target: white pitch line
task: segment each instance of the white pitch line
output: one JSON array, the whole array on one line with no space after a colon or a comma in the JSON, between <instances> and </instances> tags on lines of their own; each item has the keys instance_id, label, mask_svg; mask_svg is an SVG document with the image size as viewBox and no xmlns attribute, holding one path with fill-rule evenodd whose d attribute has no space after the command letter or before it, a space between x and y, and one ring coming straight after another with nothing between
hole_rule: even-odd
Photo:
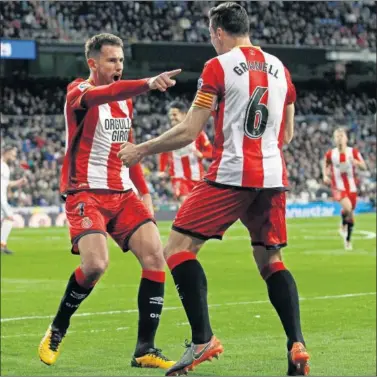
<instances>
[{"instance_id":1,"label":"white pitch line","mask_svg":"<svg viewBox=\"0 0 377 377\"><path fill-rule=\"evenodd\" d=\"M376 292L366 292L362 293L354 293L338 295L320 296L304 298L305 297L300 298L301 301L321 300L336 299L355 297L374 295L376 295ZM129 310L120 310L100 312L95 312L79 313L75 314L75 317L80 317L100 315L112 315L117 314L138 313L138 309L131 309ZM242 305L265 304L271 302L268 300L261 300L259 301L231 302L227 303L217 304L210 304L209 307L216 308L214 307L233 306ZM33 316L17 317L1 318L1 323L19 321L39 319L48 319L53 318L52 314L47 316ZM182 309L181 305L176 307L164 307L163 311L176 310Z\"/></svg>"},{"instance_id":2,"label":"white pitch line","mask_svg":"<svg viewBox=\"0 0 377 377\"><path fill-rule=\"evenodd\" d=\"M7 335L1 336L2 339L9 338L28 337L39 337L43 335L44 334L38 333L39 334L22 333L24 334ZM77 330L68 330L68 334L80 332L81 333L92 333L103 332L107 332L110 330L108 329L102 328L102 329L82 330L83 331ZM130 329L130 327L118 327L120 328L116 328L115 331L124 331Z\"/></svg>"}]
</instances>

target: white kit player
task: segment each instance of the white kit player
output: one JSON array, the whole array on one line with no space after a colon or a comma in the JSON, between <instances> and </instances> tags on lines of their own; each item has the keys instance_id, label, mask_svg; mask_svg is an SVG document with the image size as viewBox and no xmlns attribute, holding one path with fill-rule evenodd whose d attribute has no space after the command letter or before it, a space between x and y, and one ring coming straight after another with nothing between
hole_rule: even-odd
<instances>
[{"instance_id":1,"label":"white kit player","mask_svg":"<svg viewBox=\"0 0 377 377\"><path fill-rule=\"evenodd\" d=\"M17 180L11 181L10 178L10 171L9 164L16 160L17 154L17 149L13 146L8 146L2 149L1 164L1 253L12 254L12 251L8 249L7 245L7 241L13 226L13 213L7 199L8 188L16 187L20 187L26 183L27 181L25 177Z\"/></svg>"}]
</instances>

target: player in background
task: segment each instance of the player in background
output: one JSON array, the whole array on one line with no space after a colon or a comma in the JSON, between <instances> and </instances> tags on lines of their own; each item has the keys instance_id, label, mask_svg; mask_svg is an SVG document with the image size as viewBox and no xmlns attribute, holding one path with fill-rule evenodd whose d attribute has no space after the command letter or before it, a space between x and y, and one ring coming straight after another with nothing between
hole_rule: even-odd
<instances>
[{"instance_id":1,"label":"player in background","mask_svg":"<svg viewBox=\"0 0 377 377\"><path fill-rule=\"evenodd\" d=\"M17 180L10 181L10 170L9 165L16 160L17 156L17 148L13 146L7 146L2 149L1 160L1 253L8 254L14 253L7 247L7 241L12 229L13 225L13 212L8 202L8 188L19 187L23 186L27 183L27 179L23 177Z\"/></svg>"},{"instance_id":2,"label":"player in background","mask_svg":"<svg viewBox=\"0 0 377 377\"><path fill-rule=\"evenodd\" d=\"M205 132L203 130L194 142L180 149L170 152L164 152L159 155L159 167L160 177L164 176L168 173L170 176L174 194L177 199L182 203L195 186L203 177L205 173L203 163L203 159L212 159L212 146ZM172 128L184 120L187 114L187 107L183 102L177 101L173 101L170 105L168 115Z\"/></svg>"},{"instance_id":3,"label":"player in background","mask_svg":"<svg viewBox=\"0 0 377 377\"><path fill-rule=\"evenodd\" d=\"M357 192L358 180L356 174L356 168L363 170L367 169L365 162L357 148L347 146L348 140L346 130L341 127L335 130L333 136L336 147L326 152L322 167L323 180L325 184L331 184L332 190L333 198L341 204L342 208L341 215L342 219L339 231L344 241L344 246L346 250L352 250L351 238L354 225L354 212L357 202Z\"/></svg>"},{"instance_id":4,"label":"player in background","mask_svg":"<svg viewBox=\"0 0 377 377\"><path fill-rule=\"evenodd\" d=\"M85 50L90 76L87 80L77 79L68 85L64 112L66 123L66 152L61 173L60 190L66 197L65 209L69 226L73 253L81 256L81 262L70 278L56 315L53 320L39 346L39 358L48 365L54 364L60 352L62 340L66 333L72 316L81 304L89 295L108 266L109 255L106 237L108 233L125 253L130 249L138 260L142 268L138 299L139 320L136 346L131 365L137 367L167 368L175 363L166 358L155 346L154 341L164 302L165 263L162 246L154 218L152 202L140 165L127 169L117 157L121 144L130 138L133 112L132 97L153 90L164 91L176 83L172 78L179 70L164 73L148 79L134 80L121 80L124 61L123 44L121 39L111 34L98 34L86 41ZM142 195L143 202L133 193L131 180Z\"/></svg>"},{"instance_id":5,"label":"player in background","mask_svg":"<svg viewBox=\"0 0 377 377\"><path fill-rule=\"evenodd\" d=\"M196 255L206 240L212 238L221 239L225 231L240 218L251 236L254 257L262 277L266 283L270 300L280 318L287 337L288 375L305 375L309 373L308 355L301 329L298 291L293 277L282 261L281 248L287 245L286 222L285 216L288 181L282 149L284 143L289 143L293 136L294 126L294 105L296 94L289 72L278 58L251 44L249 36L249 21L246 9L235 3L222 3L209 11L211 41L219 56L210 60L206 63L199 81L199 87L192 106L181 123L158 137L136 146L126 142L118 155L128 167L146 156L180 148L193 142L207 123L212 112L215 120L215 135L213 161L204 179L192 191L177 213L164 253L192 329L192 340L180 360L167 371L166 375L184 374L202 362L223 353L223 346L213 333L210 323L207 301L207 280L204 271Z\"/></svg>"}]
</instances>

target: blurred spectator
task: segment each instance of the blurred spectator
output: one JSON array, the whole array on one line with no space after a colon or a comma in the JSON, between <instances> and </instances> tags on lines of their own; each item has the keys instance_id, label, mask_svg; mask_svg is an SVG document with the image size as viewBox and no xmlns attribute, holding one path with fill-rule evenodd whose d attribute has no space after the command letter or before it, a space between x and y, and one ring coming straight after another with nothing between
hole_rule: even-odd
<instances>
[{"instance_id":1,"label":"blurred spectator","mask_svg":"<svg viewBox=\"0 0 377 377\"><path fill-rule=\"evenodd\" d=\"M191 43L209 42L207 13L210 8L219 3L211 1L128 1L110 3L102 1L22 1L1 2L2 26L2 37L36 39L41 43L52 41L83 43L89 37L99 32L111 32L121 36L127 42L179 41ZM13 205L24 206L36 205L41 206L59 204L59 174L64 153L65 129L63 111L67 81L59 78L39 79L24 79L24 74L18 74L16 87L13 81L4 79L2 83L1 134L2 144L15 143L20 148L19 161L13 169L16 177L26 174L30 185L11 194L10 201ZM326 150L332 146L331 136L334 128L341 125L348 128L351 143L356 143L366 159L369 169L361 178L360 195L375 201L376 183L376 101L363 92L351 92L340 89L329 89L302 90L298 89L298 98L296 104L296 132L292 143L284 149L291 185L290 200L303 201L318 199L327 200L330 194L329 188L323 185L321 179L320 161ZM246 8L250 17L251 40L256 44L278 44L298 46L343 46L348 48L376 50L376 23L375 1L364 0L355 2L337 1L315 2L262 1L240 2ZM136 98L134 105L134 129L137 142L147 140L160 134L168 128L166 113L167 105L176 98L183 99L191 104L193 93L178 91L183 89L176 88L168 93L153 93ZM170 203L173 199L169 180L157 178L156 157L149 157L142 162L156 204ZM338 62L335 67L336 79L343 80L346 73L346 66ZM213 129L210 123L206 131L213 139Z\"/></svg>"},{"instance_id":2,"label":"blurred spectator","mask_svg":"<svg viewBox=\"0 0 377 377\"><path fill-rule=\"evenodd\" d=\"M16 115L57 114L61 113L64 105L67 81L59 78L39 79L30 79L24 80L18 80L16 88L12 82L6 80L2 82L4 103L1 112L8 115ZM301 90L297 88L298 96L296 107L296 114L301 115L305 114L330 115L337 117L353 116L357 115L370 115L376 113L376 108L375 99L362 92L351 92L340 89L331 89ZM140 114L160 114L162 109L172 100L175 95L182 95L176 91L172 91L163 95L158 93L152 93L147 96L138 97L136 101L136 106ZM153 132L160 120L157 116L149 126ZM187 100L191 102L194 93L183 93Z\"/></svg>"},{"instance_id":3,"label":"blurred spectator","mask_svg":"<svg viewBox=\"0 0 377 377\"><path fill-rule=\"evenodd\" d=\"M366 105L371 99L364 94L358 95L334 90L332 91L298 91L296 126L295 136L291 144L284 148L291 186L290 200L303 201L327 198L330 194L330 188L322 185L320 163L326 150L332 147L332 133L335 126L347 126L351 145L355 143L362 152L368 164L368 172L361 177L361 195L365 197L375 197L376 167L376 150L375 107ZM4 87L5 99L1 114L2 127L1 132L2 144L17 143L20 149L18 167L25 169L30 184L22 190L15 192L9 201L16 205L59 205L59 196L58 192L60 168L64 153L65 133L63 110L64 93L66 82L57 80L49 80L47 85L42 85L38 79L33 82L26 82L18 88ZM168 128L167 109L169 102L176 98L184 98L189 105L192 99L192 93L181 94L172 91L168 93L151 93L136 98L134 104L134 129L137 142L141 142L159 135ZM157 177L157 157L149 157L142 162L156 204L163 204L173 200L170 182ZM213 128L210 123L205 131L213 140Z\"/></svg>"},{"instance_id":4,"label":"blurred spectator","mask_svg":"<svg viewBox=\"0 0 377 377\"><path fill-rule=\"evenodd\" d=\"M51 40L59 40L63 42L83 41L97 32L112 32L120 36L129 43L135 42L168 41L174 40L193 43L209 41L207 13L210 7L219 3L211 1L145 1L127 1L110 3L102 1L10 1L2 3L3 29L3 37L18 38L34 38L44 42ZM250 17L250 27L252 40L257 44L280 44L300 46L338 46L376 49L376 20L375 3L371 0L362 1L301 1L262 1L240 2L247 10Z\"/></svg>"}]
</instances>

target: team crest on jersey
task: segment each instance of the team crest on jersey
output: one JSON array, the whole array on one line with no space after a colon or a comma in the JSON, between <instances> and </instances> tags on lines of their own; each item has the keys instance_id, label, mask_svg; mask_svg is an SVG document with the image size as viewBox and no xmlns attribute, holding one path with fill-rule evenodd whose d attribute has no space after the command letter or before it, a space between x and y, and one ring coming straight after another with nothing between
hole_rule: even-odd
<instances>
[{"instance_id":1,"label":"team crest on jersey","mask_svg":"<svg viewBox=\"0 0 377 377\"><path fill-rule=\"evenodd\" d=\"M83 91L91 86L91 84L85 81L83 82L82 83L78 85L78 89L83 92Z\"/></svg>"},{"instance_id":2,"label":"team crest on jersey","mask_svg":"<svg viewBox=\"0 0 377 377\"><path fill-rule=\"evenodd\" d=\"M85 217L81 222L81 227L85 229L87 229L91 228L93 224L91 220L87 217Z\"/></svg>"},{"instance_id":3,"label":"team crest on jersey","mask_svg":"<svg viewBox=\"0 0 377 377\"><path fill-rule=\"evenodd\" d=\"M200 90L202 88L203 84L203 80L204 79L200 78L199 77L197 85L197 89Z\"/></svg>"}]
</instances>

